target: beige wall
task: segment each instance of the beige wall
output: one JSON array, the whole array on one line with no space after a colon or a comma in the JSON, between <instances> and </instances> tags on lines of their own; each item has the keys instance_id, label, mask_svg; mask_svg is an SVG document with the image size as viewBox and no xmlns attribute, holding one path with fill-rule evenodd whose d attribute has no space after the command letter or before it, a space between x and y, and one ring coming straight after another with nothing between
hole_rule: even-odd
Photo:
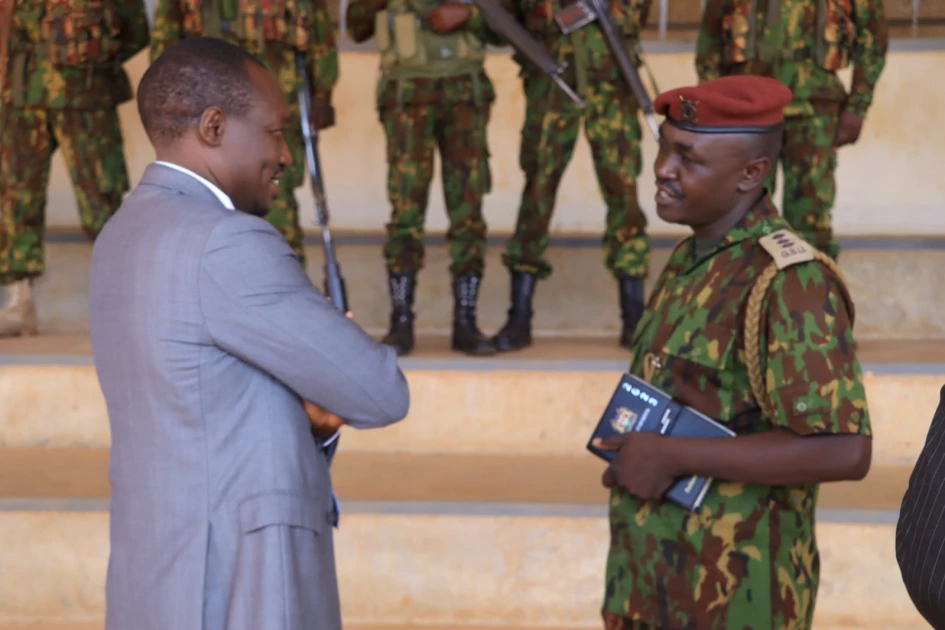
<instances>
[{"instance_id":1,"label":"beige wall","mask_svg":"<svg viewBox=\"0 0 945 630\"><path fill-rule=\"evenodd\" d=\"M844 235L877 234L945 234L945 181L938 161L945 160L945 109L941 106L945 89L936 79L945 65L945 51L904 51L891 53L860 143L841 150L835 227ZM333 225L338 230L380 230L387 218L383 137L373 107L376 66L375 54L354 51L341 54L341 77L335 97L339 125L322 135L321 152ZM504 51L488 57L487 69L499 93L489 130L494 187L484 206L490 231L503 234L512 229L522 184L518 163L519 133L523 115L523 100L515 65ZM602 229L604 208L597 186L586 141L581 137L571 165L565 173L552 226L554 233L596 234ZM77 226L77 214L71 185L60 157L54 159L47 219L49 226ZM121 108L131 179L135 183L154 154L140 126L133 102ZM695 81L691 53L652 53L648 61L662 90ZM653 212L652 160L655 152L655 142L646 128L643 149L645 166L640 185L641 201L656 233L679 233L679 228L660 222ZM427 230L440 233L446 227L439 176L432 187ZM314 214L307 185L298 192L303 211L303 225L311 225ZM127 65L136 85L147 64L143 53Z\"/></svg>"}]
</instances>

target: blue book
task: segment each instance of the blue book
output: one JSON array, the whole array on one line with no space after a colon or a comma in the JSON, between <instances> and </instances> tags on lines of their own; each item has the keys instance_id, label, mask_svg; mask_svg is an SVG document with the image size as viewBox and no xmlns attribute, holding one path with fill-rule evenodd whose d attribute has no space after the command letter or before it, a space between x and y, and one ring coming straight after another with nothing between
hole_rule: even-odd
<instances>
[{"instance_id":1,"label":"blue book","mask_svg":"<svg viewBox=\"0 0 945 630\"><path fill-rule=\"evenodd\" d=\"M710 438L735 437L735 432L706 415L673 399L669 395L639 378L629 374L624 374L587 444L587 450L609 462L616 456L617 451L608 451L596 448L592 443L595 439L609 437L633 431L647 431L675 437ZM677 479L666 493L665 498L690 511L695 511L701 504L712 483L712 478L698 475Z\"/></svg>"}]
</instances>

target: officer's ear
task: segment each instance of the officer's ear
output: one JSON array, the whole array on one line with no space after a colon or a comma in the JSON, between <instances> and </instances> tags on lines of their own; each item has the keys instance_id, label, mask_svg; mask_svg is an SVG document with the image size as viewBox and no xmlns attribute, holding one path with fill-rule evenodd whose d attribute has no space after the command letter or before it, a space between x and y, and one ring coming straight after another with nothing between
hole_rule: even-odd
<instances>
[{"instance_id":1,"label":"officer's ear","mask_svg":"<svg viewBox=\"0 0 945 630\"><path fill-rule=\"evenodd\" d=\"M215 148L221 147L226 126L226 117L221 109L216 106L212 106L205 109L200 116L198 123L198 135L203 143L208 146Z\"/></svg>"},{"instance_id":2,"label":"officer's ear","mask_svg":"<svg viewBox=\"0 0 945 630\"><path fill-rule=\"evenodd\" d=\"M738 189L741 193L745 194L753 192L764 186L767 179L774 166L774 162L768 157L760 157L751 160L745 165L742 176Z\"/></svg>"}]
</instances>

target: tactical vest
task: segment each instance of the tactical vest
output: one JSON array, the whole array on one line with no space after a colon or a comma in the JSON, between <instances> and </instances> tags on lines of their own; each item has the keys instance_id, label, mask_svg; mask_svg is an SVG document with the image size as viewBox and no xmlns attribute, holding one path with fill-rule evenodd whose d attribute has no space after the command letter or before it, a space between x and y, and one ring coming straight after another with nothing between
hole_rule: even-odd
<instances>
[{"instance_id":1,"label":"tactical vest","mask_svg":"<svg viewBox=\"0 0 945 630\"><path fill-rule=\"evenodd\" d=\"M62 67L99 66L112 63L119 59L121 48L121 17L114 7L114 2L107 0L42 0L43 12L39 22L39 37L36 52L49 60L53 65Z\"/></svg>"},{"instance_id":2,"label":"tactical vest","mask_svg":"<svg viewBox=\"0 0 945 630\"><path fill-rule=\"evenodd\" d=\"M763 18L769 25L780 21L780 0L734 0L732 12L724 17L722 27L724 46L724 58L727 63L742 63L755 60L766 62L776 61L772 57L795 60L812 59L821 67L830 71L836 71L847 67L850 63L855 41L855 24L853 14L852 0L816 0L816 45L813 51L763 51L759 45L758 34L762 26L758 21Z\"/></svg>"},{"instance_id":3,"label":"tactical vest","mask_svg":"<svg viewBox=\"0 0 945 630\"><path fill-rule=\"evenodd\" d=\"M475 35L461 28L445 35L434 32L429 21L429 14L442 0L389 0L386 9L377 12L375 19L375 38L381 57L381 83L391 80L398 81L398 102L404 80L423 78L435 79L466 75L472 77L475 101L480 101L479 75L483 68L484 56L484 45Z\"/></svg>"},{"instance_id":4,"label":"tactical vest","mask_svg":"<svg viewBox=\"0 0 945 630\"><path fill-rule=\"evenodd\" d=\"M221 38L228 37L234 39L240 46L253 53L262 53L268 44L282 44L303 52L307 51L311 44L310 30L313 24L312 10L309 0L181 0L182 26L186 36L207 36Z\"/></svg>"}]
</instances>

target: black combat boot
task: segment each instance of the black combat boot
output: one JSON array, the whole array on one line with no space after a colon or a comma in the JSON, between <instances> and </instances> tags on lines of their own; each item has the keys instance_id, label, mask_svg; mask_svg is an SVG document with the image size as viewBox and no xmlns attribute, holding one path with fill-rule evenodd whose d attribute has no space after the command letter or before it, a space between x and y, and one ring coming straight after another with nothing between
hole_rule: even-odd
<instances>
[{"instance_id":1,"label":"black combat boot","mask_svg":"<svg viewBox=\"0 0 945 630\"><path fill-rule=\"evenodd\" d=\"M523 272L513 272L511 280L511 306L508 312L508 319L505 325L493 339L497 351L502 352L520 349L532 345L531 332L532 302L537 280L534 274Z\"/></svg>"},{"instance_id":2,"label":"black combat boot","mask_svg":"<svg viewBox=\"0 0 945 630\"><path fill-rule=\"evenodd\" d=\"M630 348L635 330L644 310L644 278L623 276L619 278L619 297L622 321L622 330L620 338L620 346Z\"/></svg>"},{"instance_id":3,"label":"black combat boot","mask_svg":"<svg viewBox=\"0 0 945 630\"><path fill-rule=\"evenodd\" d=\"M476 308L481 278L480 274L473 273L458 276L453 279L454 311L452 342L453 350L476 356L486 356L495 354L495 349L490 339L478 329L476 321Z\"/></svg>"},{"instance_id":4,"label":"black combat boot","mask_svg":"<svg viewBox=\"0 0 945 630\"><path fill-rule=\"evenodd\" d=\"M411 273L389 273L389 283L392 305L390 328L386 336L382 339L382 343L394 347L398 356L407 355L414 347L414 314L412 309L415 295L415 275Z\"/></svg>"}]
</instances>

